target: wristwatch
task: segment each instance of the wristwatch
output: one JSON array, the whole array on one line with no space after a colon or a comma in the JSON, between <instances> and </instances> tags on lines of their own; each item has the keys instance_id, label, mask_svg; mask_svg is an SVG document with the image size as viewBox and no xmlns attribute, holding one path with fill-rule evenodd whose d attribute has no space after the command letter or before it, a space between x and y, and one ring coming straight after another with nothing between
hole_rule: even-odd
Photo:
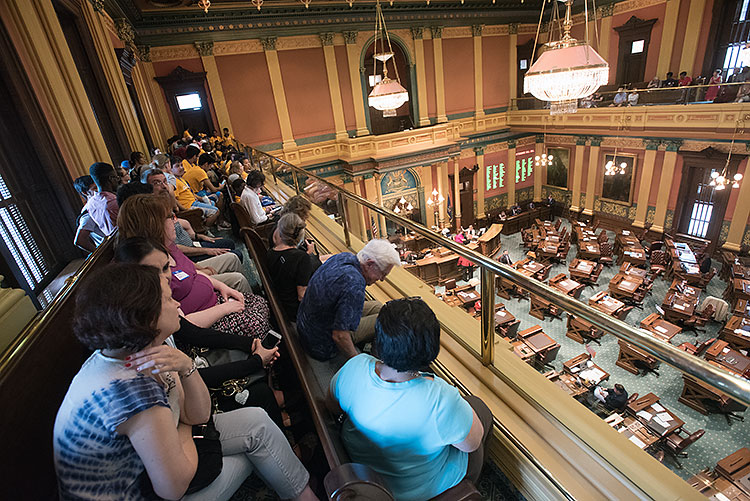
<instances>
[{"instance_id":1,"label":"wristwatch","mask_svg":"<svg viewBox=\"0 0 750 501\"><path fill-rule=\"evenodd\" d=\"M184 379L192 375L197 369L196 363L194 359L193 358L191 367L187 372L183 373L178 373L180 378Z\"/></svg>"}]
</instances>

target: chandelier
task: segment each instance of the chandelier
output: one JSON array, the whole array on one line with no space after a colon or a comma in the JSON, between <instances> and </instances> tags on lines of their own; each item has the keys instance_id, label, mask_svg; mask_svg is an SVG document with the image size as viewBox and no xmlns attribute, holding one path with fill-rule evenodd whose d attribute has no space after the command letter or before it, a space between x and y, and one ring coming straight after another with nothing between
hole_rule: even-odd
<instances>
[{"instance_id":1,"label":"chandelier","mask_svg":"<svg viewBox=\"0 0 750 501\"><path fill-rule=\"evenodd\" d=\"M373 74L377 76L377 62L381 62L383 66L383 78L377 82L368 97L368 105L383 112L383 117L391 117L396 116L396 110L409 100L408 91L400 83L397 66L395 62L390 40L386 27L379 0L376 1L376 20L374 44L373 65L374 65ZM396 78L392 79L388 78L387 63L390 59L393 66ZM378 39L380 43L380 50L378 46Z\"/></svg>"},{"instance_id":2,"label":"chandelier","mask_svg":"<svg viewBox=\"0 0 750 501\"><path fill-rule=\"evenodd\" d=\"M607 83L609 75L608 63L588 44L588 16L587 3L585 2L586 41L578 41L569 34L572 24L571 9L573 0L560 0L565 2L566 10L563 26L564 32L559 40L546 43L547 48L531 66L524 78L524 93L530 93L540 100L550 102L550 115L577 112L577 100L591 95L602 85ZM537 33L537 40L540 31L545 2L543 2ZM553 34L550 29L550 39Z\"/></svg>"},{"instance_id":3,"label":"chandelier","mask_svg":"<svg viewBox=\"0 0 750 501\"><path fill-rule=\"evenodd\" d=\"M605 170L604 174L608 176L612 176L618 174L624 175L626 173L627 163L623 161L617 166L617 153L615 149L614 158L605 164Z\"/></svg>"},{"instance_id":4,"label":"chandelier","mask_svg":"<svg viewBox=\"0 0 750 501\"><path fill-rule=\"evenodd\" d=\"M396 214L403 212L406 214L410 213L414 209L413 205L409 202L402 196L395 206L393 210Z\"/></svg>"},{"instance_id":5,"label":"chandelier","mask_svg":"<svg viewBox=\"0 0 750 501\"><path fill-rule=\"evenodd\" d=\"M538 167L543 166L541 167L547 166L551 164L553 159L552 155L546 154L542 154L541 156L537 155L535 158L535 166Z\"/></svg>"},{"instance_id":6,"label":"chandelier","mask_svg":"<svg viewBox=\"0 0 750 501\"><path fill-rule=\"evenodd\" d=\"M208 11L211 5L211 1L209 0L198 0L197 5L200 8L207 14Z\"/></svg>"},{"instance_id":7,"label":"chandelier","mask_svg":"<svg viewBox=\"0 0 750 501\"><path fill-rule=\"evenodd\" d=\"M746 114L744 117L740 117L736 122L726 162L721 172L715 171L711 171L711 180L708 185L718 191L723 190L730 186L734 189L739 187L739 181L743 180L743 175L737 171L730 179L729 171L730 163L735 141L735 136L740 128L740 132L744 134L745 130L744 125L745 119L749 117Z\"/></svg>"}]
</instances>

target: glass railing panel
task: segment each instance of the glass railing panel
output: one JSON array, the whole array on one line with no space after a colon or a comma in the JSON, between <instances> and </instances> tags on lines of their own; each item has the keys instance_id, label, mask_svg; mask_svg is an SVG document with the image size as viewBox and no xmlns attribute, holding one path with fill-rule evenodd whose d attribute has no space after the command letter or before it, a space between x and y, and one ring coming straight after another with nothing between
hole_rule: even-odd
<instances>
[{"instance_id":1,"label":"glass railing panel","mask_svg":"<svg viewBox=\"0 0 750 501\"><path fill-rule=\"evenodd\" d=\"M621 86L616 88L606 88L578 101L578 109L638 106L707 103L720 103L743 102L738 100L750 101L750 82L729 82L729 83L709 85L705 84L683 86L661 87L648 87L648 83ZM512 109L519 110L540 110L549 108L549 102L541 101L529 95L515 99L512 105Z\"/></svg>"}]
</instances>

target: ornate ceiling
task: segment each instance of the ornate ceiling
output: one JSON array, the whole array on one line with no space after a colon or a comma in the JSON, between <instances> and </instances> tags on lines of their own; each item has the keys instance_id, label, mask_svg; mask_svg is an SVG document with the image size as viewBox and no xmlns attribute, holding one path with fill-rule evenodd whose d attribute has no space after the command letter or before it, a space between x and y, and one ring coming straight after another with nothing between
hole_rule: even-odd
<instances>
[{"instance_id":1,"label":"ornate ceiling","mask_svg":"<svg viewBox=\"0 0 750 501\"><path fill-rule=\"evenodd\" d=\"M197 41L218 41L353 30L369 32L374 28L375 0L212 0L207 14L196 5L197 0L89 0L103 9L116 21L124 20L134 27L136 43L153 46L183 44L191 44ZM491 0L430 0L388 0L383 0L383 11L389 29L423 26L446 26L489 25L538 22L541 0Z\"/></svg>"}]
</instances>

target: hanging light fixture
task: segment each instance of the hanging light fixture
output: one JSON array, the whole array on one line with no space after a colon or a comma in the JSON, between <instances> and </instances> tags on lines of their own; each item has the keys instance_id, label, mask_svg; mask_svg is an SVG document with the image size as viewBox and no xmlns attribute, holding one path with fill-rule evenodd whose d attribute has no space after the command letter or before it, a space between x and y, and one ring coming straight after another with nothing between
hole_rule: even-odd
<instances>
[{"instance_id":1,"label":"hanging light fixture","mask_svg":"<svg viewBox=\"0 0 750 501\"><path fill-rule=\"evenodd\" d=\"M524 92L530 93L540 100L550 102L550 115L577 112L577 100L591 95L602 85L607 83L609 75L608 63L588 44L588 13L586 0L584 0L585 9L586 41L578 41L570 35L572 24L571 9L573 0L562 0L567 7L563 24L564 32L559 40L546 43L547 48L531 66L524 77ZM543 2L537 32L537 41L541 26L545 2Z\"/></svg>"},{"instance_id":2,"label":"hanging light fixture","mask_svg":"<svg viewBox=\"0 0 750 501\"><path fill-rule=\"evenodd\" d=\"M211 5L211 1L209 0L198 0L197 5L200 8L207 14L208 11Z\"/></svg>"},{"instance_id":3,"label":"hanging light fixture","mask_svg":"<svg viewBox=\"0 0 750 501\"><path fill-rule=\"evenodd\" d=\"M383 112L383 117L391 117L396 116L396 110L409 100L408 92L400 83L397 66L395 62L390 40L386 27L379 0L376 1L376 19L373 61L374 69L372 74L377 75L377 62L381 62L383 66L383 78L377 82L368 97L368 105ZM388 78L387 61L392 63L396 80ZM380 40L380 48L377 47Z\"/></svg>"},{"instance_id":4,"label":"hanging light fixture","mask_svg":"<svg viewBox=\"0 0 750 501\"><path fill-rule=\"evenodd\" d=\"M540 156L539 155L535 156L535 166L538 167L542 167L550 165L553 159L552 155L551 155L544 153Z\"/></svg>"},{"instance_id":5,"label":"hanging light fixture","mask_svg":"<svg viewBox=\"0 0 750 501\"><path fill-rule=\"evenodd\" d=\"M403 212L408 215L414 209L413 205L409 202L402 196L395 206L393 210L396 214Z\"/></svg>"}]
</instances>

